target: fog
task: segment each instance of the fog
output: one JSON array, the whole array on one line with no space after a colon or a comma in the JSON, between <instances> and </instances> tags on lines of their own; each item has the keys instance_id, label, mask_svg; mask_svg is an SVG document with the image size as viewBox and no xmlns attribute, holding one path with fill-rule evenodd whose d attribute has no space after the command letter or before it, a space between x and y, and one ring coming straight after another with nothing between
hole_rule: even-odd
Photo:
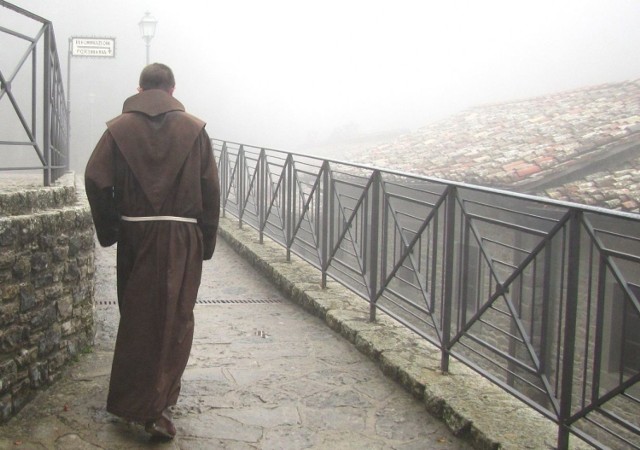
<instances>
[{"instance_id":1,"label":"fog","mask_svg":"<svg viewBox=\"0 0 640 450\"><path fill-rule=\"evenodd\" d=\"M511 100L602 83L640 78L640 60L637 47L640 42L640 4L637 0L439 1L287 1L145 0L13 0L14 4L54 22L65 83L67 75L67 42L70 37L116 37L116 57L112 59L73 57L70 63L73 167L81 171L107 120L119 114L123 100L136 92L139 73L145 63L145 47L137 25L147 10L159 21L150 49L151 60L172 66L177 80L175 97L185 104L187 110L205 120L211 137L285 150L309 152L326 143L346 137L412 131L428 123L472 106Z\"/></svg>"}]
</instances>

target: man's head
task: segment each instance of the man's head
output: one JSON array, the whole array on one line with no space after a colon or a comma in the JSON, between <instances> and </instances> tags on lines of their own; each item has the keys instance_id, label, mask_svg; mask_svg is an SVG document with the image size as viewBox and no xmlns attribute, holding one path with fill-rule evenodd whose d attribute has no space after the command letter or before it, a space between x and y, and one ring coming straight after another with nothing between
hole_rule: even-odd
<instances>
[{"instance_id":1,"label":"man's head","mask_svg":"<svg viewBox=\"0 0 640 450\"><path fill-rule=\"evenodd\" d=\"M154 63L149 65L148 65L142 70L139 81L139 86L138 91L141 92L150 89L160 89L165 91L170 94L172 94L175 87L175 79L172 70L166 65L159 63Z\"/></svg>"}]
</instances>

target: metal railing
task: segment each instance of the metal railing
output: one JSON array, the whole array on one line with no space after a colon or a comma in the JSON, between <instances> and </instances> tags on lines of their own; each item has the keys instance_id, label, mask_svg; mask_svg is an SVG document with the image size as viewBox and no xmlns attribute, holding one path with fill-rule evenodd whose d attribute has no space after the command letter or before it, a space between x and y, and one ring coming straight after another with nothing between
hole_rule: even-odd
<instances>
[{"instance_id":1,"label":"metal railing","mask_svg":"<svg viewBox=\"0 0 640 450\"><path fill-rule=\"evenodd\" d=\"M372 321L381 310L440 349L442 371L447 371L451 355L558 424L558 448L567 448L573 435L596 447L640 449L640 216L412 175L405 173L221 141L212 140L221 180L223 214L230 214L259 231L261 241L267 236L321 271L323 285L329 276L369 302Z\"/></svg>"},{"instance_id":2,"label":"metal railing","mask_svg":"<svg viewBox=\"0 0 640 450\"><path fill-rule=\"evenodd\" d=\"M43 170L44 185L49 186L69 169L69 120L68 107L65 97L55 36L51 22L3 0L0 0L0 6L4 8L3 13L13 14L12 19L26 18L36 24L41 24L33 35L0 26L0 33L16 41L9 48L19 48L18 43L27 41L27 46L11 72L0 71L0 102L5 101L10 103L18 125L24 133L24 139L12 139L5 137L15 130L10 130L6 123L0 129L0 149L17 148L21 150L28 146L34 151L41 165L20 165L26 158L17 158L18 163L5 167L7 157L4 158L0 171ZM28 83L31 88L15 89L14 85L22 87ZM41 140L38 139L38 126L42 127ZM43 61L41 69L38 64L39 54ZM37 87L41 82L42 92L38 92ZM38 101L41 101L42 108L38 109Z\"/></svg>"}]
</instances>

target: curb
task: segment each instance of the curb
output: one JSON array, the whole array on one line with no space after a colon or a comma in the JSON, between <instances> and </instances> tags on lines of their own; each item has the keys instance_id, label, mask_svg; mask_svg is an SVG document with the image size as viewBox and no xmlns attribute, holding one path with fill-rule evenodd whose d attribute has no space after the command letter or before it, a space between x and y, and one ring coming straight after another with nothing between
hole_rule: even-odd
<instances>
[{"instance_id":1,"label":"curb","mask_svg":"<svg viewBox=\"0 0 640 450\"><path fill-rule=\"evenodd\" d=\"M233 249L270 280L289 298L314 315L325 321L328 326L348 340L378 365L386 376L399 383L405 390L424 403L427 410L446 424L453 434L468 441L475 449L551 449L556 447L557 427L554 423L459 362L452 358L449 373L440 373L440 353L437 348L383 314L379 314L375 322L369 322L369 304L335 281L328 280L326 290L320 287L321 275L318 270L294 255L287 262L285 249L266 237L261 245L258 232L248 226L240 229L236 220L224 216L220 221L218 233ZM592 448L577 439L573 439L571 448Z\"/></svg>"}]
</instances>

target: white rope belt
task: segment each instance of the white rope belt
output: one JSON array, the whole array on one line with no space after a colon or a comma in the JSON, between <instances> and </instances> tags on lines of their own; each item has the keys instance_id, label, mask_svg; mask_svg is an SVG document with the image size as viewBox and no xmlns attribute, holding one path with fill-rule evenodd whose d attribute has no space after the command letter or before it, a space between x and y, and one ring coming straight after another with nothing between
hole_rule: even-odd
<instances>
[{"instance_id":1,"label":"white rope belt","mask_svg":"<svg viewBox=\"0 0 640 450\"><path fill-rule=\"evenodd\" d=\"M193 223L197 223L197 219L193 218L186 217L170 216L147 216L131 217L122 215L121 218L122 220L132 222L160 221L171 221Z\"/></svg>"}]
</instances>

